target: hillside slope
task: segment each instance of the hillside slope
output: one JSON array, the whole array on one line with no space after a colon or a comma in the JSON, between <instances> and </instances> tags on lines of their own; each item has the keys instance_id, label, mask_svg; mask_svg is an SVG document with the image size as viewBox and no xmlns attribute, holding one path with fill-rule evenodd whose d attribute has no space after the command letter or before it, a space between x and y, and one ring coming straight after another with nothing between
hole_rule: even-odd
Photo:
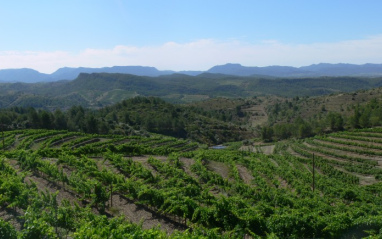
<instances>
[{"instance_id":1,"label":"hillside slope","mask_svg":"<svg viewBox=\"0 0 382 239\"><path fill-rule=\"evenodd\" d=\"M122 74L93 73L95 74L80 74L76 80L33 84L18 83L14 84L0 84L0 96L2 100L1 107L16 106L28 106L41 107L41 103L35 103L41 101L48 101L43 105L48 108L64 108L76 104L96 108L116 103L122 100L136 96L157 96L174 103L184 103L218 97L228 97L232 98L275 95L287 97L302 96L315 96L334 93L350 92L362 89L370 89L381 85L382 78L336 77L281 79L276 79L260 77L244 77L215 74L203 74L196 76L190 76L177 74L166 76L150 77ZM18 95L22 99L15 99ZM29 100L23 100L26 96Z\"/></svg>"},{"instance_id":2,"label":"hillside slope","mask_svg":"<svg viewBox=\"0 0 382 239\"><path fill-rule=\"evenodd\" d=\"M7 131L4 135L5 148L0 153L0 189L2 193L0 221L3 229L2 233L9 238L17 238L16 234L31 238L58 237L84 237L92 238L99 235L128 237L132 235L144 238L243 238L247 237L298 238L359 238L369 236L377 236L382 228L382 185L381 180L382 170L379 164L381 129L369 129L361 131L331 135L327 138L319 138L293 143L290 150L288 145L277 146L279 154L268 155L230 150L202 150L192 143L158 135L146 137L138 136L93 135L74 132L39 130ZM314 169L311 160L312 153L316 154ZM312 185L313 170L315 179Z\"/></svg>"}]
</instances>

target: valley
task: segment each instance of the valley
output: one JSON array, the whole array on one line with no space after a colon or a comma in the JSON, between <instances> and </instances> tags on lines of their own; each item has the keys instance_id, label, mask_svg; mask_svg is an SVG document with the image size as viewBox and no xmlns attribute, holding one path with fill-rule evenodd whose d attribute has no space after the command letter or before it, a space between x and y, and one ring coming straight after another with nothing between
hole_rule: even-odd
<instances>
[{"instance_id":1,"label":"valley","mask_svg":"<svg viewBox=\"0 0 382 239\"><path fill-rule=\"evenodd\" d=\"M245 79L226 76L207 76L216 83L205 82L188 87L175 75L165 90L161 85L167 79L143 78L134 75L102 74L83 74L75 81L52 83L48 91L47 85L4 85L2 102L13 102L0 110L2 132L0 143L0 191L1 195L0 232L8 238L93 238L97 236L103 238L128 238L132 235L142 238L344 238L378 237L381 229L382 141L382 90L377 87L317 95L306 86L311 95L297 95L265 93L258 95L242 87ZM282 82L295 88L313 81L309 79L305 82L286 80L273 81L276 85ZM198 80L190 76L179 76L185 81ZM11 91L19 86L25 89L24 93ZM156 92L156 96L143 96L143 92ZM173 94L180 90L192 94ZM212 145L224 145L219 149L213 149ZM187 99L187 103L182 102L173 99ZM374 84L378 79L367 79Z\"/></svg>"}]
</instances>

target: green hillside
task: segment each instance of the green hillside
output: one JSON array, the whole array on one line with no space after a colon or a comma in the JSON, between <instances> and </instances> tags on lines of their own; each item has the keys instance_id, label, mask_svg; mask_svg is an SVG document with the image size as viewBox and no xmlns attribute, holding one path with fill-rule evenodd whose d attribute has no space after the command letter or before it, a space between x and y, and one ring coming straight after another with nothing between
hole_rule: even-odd
<instances>
[{"instance_id":1,"label":"green hillside","mask_svg":"<svg viewBox=\"0 0 382 239\"><path fill-rule=\"evenodd\" d=\"M178 75L155 77L142 77L119 74L82 74L77 80L45 84L9 84L0 89L0 120L2 133L0 139L0 235L4 238L358 238L380 238L382 234L382 139L381 88L373 88L381 79L340 77L336 78L279 79L203 74L197 77ZM223 144L218 151L208 146ZM358 88L371 89L351 91Z\"/></svg>"},{"instance_id":2,"label":"green hillside","mask_svg":"<svg viewBox=\"0 0 382 239\"><path fill-rule=\"evenodd\" d=\"M278 154L266 155L247 151L198 149L198 145L189 141L155 135L146 137L138 136L94 135L63 131L35 130L5 131L0 163L0 184L2 212L0 222L2 235L11 238L67 238L94 238L94 236L121 238L134 236L146 238L241 238L245 237L294 238L348 238L379 234L382 228L381 171L378 158L382 136L381 129L367 129L331 135L325 138L317 138L276 146ZM313 191L312 176L312 157L315 153L315 182Z\"/></svg>"},{"instance_id":3,"label":"green hillside","mask_svg":"<svg viewBox=\"0 0 382 239\"><path fill-rule=\"evenodd\" d=\"M177 103L187 103L215 97L227 97L232 98L276 95L285 97L306 96L315 96L334 93L349 92L364 89L370 89L381 85L381 78L347 77L290 78L274 78L254 76L245 77L206 73L195 76L177 74L154 77L148 77L123 74L114 74L100 73L86 74L82 73L76 80L45 83L25 84L27 83L0 84L0 107L23 106L29 106L48 109L57 108L66 109L73 105L96 108L116 103L135 96L151 96L160 97L170 102Z\"/></svg>"},{"instance_id":4,"label":"green hillside","mask_svg":"<svg viewBox=\"0 0 382 239\"><path fill-rule=\"evenodd\" d=\"M56 110L52 112L48 110L40 110L29 107L15 107L7 109L0 109L0 121L6 129L24 129L26 128L68 130L77 132L110 134L125 135L142 135L148 132L161 134L185 139L186 138L194 140L209 145L232 141L238 141L251 138L255 136L254 132L250 128L242 126L246 118L246 113L239 109L235 108L226 112L219 112L212 110L205 110L194 106L176 105L166 102L160 98L150 97L135 97L110 106L95 110L86 109L80 106L73 106L66 111Z\"/></svg>"}]
</instances>

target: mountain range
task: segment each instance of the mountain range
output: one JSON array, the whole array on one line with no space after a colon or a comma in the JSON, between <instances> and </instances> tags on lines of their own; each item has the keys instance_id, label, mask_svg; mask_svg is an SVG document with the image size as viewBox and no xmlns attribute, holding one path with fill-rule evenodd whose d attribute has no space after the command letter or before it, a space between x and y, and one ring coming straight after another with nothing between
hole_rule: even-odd
<instances>
[{"instance_id":1,"label":"mountain range","mask_svg":"<svg viewBox=\"0 0 382 239\"><path fill-rule=\"evenodd\" d=\"M382 64L367 64L361 65L338 63L340 64L333 64L323 63L300 67L282 66L250 67L239 64L228 63L228 64L215 66L206 71L173 71L169 70L163 71L159 70L154 67L142 66L118 66L98 68L88 68L84 67L74 68L67 67L61 68L50 74L41 73L35 70L26 68L20 69L8 69L0 70L0 82L22 82L26 83L45 82L49 82L63 80L73 80L77 78L80 73L111 73L130 74L140 76L144 76L155 77L164 75L179 74L194 76L204 73L222 74L226 75L243 76L254 76L290 78L332 76L365 76L369 77L378 76L382 76Z\"/></svg>"}]
</instances>

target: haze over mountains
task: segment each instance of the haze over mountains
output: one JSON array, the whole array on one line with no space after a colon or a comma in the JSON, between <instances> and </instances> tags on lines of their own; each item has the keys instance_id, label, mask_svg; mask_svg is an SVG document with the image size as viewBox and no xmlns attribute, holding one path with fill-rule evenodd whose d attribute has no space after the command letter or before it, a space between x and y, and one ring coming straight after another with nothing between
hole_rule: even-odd
<instances>
[{"instance_id":1,"label":"haze over mountains","mask_svg":"<svg viewBox=\"0 0 382 239\"><path fill-rule=\"evenodd\" d=\"M62 80L73 80L77 78L80 73L115 73L130 74L134 75L155 77L163 75L180 74L195 76L204 73L222 74L240 76L262 76L281 77L285 78L292 77L309 77L332 76L382 76L382 64L366 64L362 65L348 64L333 64L323 63L300 67L282 66L250 67L229 63L224 65L217 65L206 71L170 71L172 70L160 71L154 67L142 66L118 66L98 68L88 68L84 67L74 68L67 67L61 68L51 74L44 74L32 69L25 68L21 69L8 69L0 70L0 82L23 82L28 83L57 81Z\"/></svg>"}]
</instances>

